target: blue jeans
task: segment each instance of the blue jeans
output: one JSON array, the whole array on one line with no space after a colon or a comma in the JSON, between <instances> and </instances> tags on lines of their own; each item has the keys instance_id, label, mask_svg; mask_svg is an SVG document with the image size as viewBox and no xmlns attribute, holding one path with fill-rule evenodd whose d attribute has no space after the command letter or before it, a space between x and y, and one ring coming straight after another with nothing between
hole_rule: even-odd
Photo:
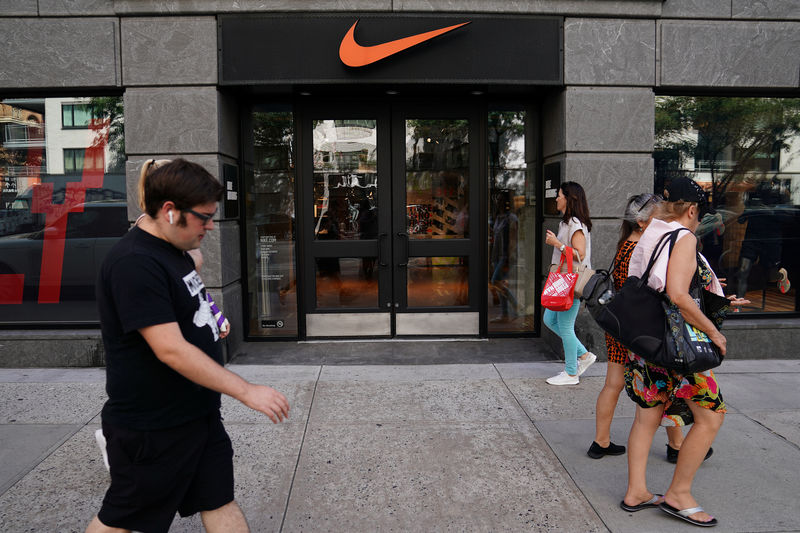
<instances>
[{"instance_id":1,"label":"blue jeans","mask_svg":"<svg viewBox=\"0 0 800 533\"><path fill-rule=\"evenodd\" d=\"M578 339L574 330L574 326L580 306L580 299L576 298L573 304L569 310L557 312L547 309L544 312L543 321L546 326L560 337L564 348L566 372L571 375L577 375L578 371L578 365L577 358L587 352L587 350Z\"/></svg>"}]
</instances>

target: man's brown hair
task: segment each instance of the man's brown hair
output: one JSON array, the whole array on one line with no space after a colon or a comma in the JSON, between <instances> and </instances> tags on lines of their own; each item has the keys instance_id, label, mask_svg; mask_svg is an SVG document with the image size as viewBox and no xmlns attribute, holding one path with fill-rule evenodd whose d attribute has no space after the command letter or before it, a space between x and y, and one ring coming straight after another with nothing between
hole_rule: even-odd
<instances>
[{"instance_id":1,"label":"man's brown hair","mask_svg":"<svg viewBox=\"0 0 800 533\"><path fill-rule=\"evenodd\" d=\"M150 217L155 218L159 209L168 201L172 201L178 211L190 209L198 205L221 201L224 191L223 185L203 167L195 163L180 158L157 165L152 161L147 161L141 173L139 185L140 205Z\"/></svg>"}]
</instances>

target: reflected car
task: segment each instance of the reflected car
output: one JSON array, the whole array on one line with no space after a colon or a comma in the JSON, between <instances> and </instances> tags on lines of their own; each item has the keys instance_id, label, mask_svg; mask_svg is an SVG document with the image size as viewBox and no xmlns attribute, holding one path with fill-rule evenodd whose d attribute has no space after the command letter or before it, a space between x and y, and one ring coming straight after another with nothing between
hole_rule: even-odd
<instances>
[{"instance_id":1,"label":"reflected car","mask_svg":"<svg viewBox=\"0 0 800 533\"><path fill-rule=\"evenodd\" d=\"M71 300L94 300L96 275L108 251L128 231L127 205L124 201L102 202L85 202L83 212L73 212L62 215L68 217L62 267L60 301ZM15 233L0 236L0 274L24 274L25 299L36 298L41 275L43 246L45 235L58 230L53 226L43 227L44 215L35 215L38 224L19 224L13 229ZM20 234L20 229L30 230Z\"/></svg>"}]
</instances>

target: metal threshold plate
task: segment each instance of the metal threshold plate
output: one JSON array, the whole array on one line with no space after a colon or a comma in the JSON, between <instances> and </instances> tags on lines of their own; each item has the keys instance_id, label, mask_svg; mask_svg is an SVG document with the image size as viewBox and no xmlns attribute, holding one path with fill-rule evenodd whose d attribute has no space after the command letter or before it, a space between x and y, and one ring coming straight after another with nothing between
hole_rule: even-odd
<instances>
[{"instance_id":1,"label":"metal threshold plate","mask_svg":"<svg viewBox=\"0 0 800 533\"><path fill-rule=\"evenodd\" d=\"M308 337L386 336L391 335L391 313L327 313L325 314L306 314L306 329Z\"/></svg>"},{"instance_id":2,"label":"metal threshold plate","mask_svg":"<svg viewBox=\"0 0 800 533\"><path fill-rule=\"evenodd\" d=\"M396 335L479 335L479 312L448 312L446 313L397 313L396 318Z\"/></svg>"}]
</instances>

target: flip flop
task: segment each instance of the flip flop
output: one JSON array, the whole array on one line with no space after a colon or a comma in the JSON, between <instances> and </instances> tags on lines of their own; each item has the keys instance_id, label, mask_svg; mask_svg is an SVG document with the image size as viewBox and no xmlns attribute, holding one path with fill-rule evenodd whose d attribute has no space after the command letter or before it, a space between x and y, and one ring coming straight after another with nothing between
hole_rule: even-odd
<instances>
[{"instance_id":1,"label":"flip flop","mask_svg":"<svg viewBox=\"0 0 800 533\"><path fill-rule=\"evenodd\" d=\"M664 496L660 494L655 494L651 499L647 501L634 506L629 505L624 502L624 500L620 502L620 508L628 512L634 512L639 511L643 509L655 507L659 506L658 500Z\"/></svg>"},{"instance_id":2,"label":"flip flop","mask_svg":"<svg viewBox=\"0 0 800 533\"><path fill-rule=\"evenodd\" d=\"M697 526L706 527L711 527L716 526L718 522L717 519L712 517L711 520L705 522L690 518L689 515L704 511L702 507L697 507L680 510L664 502L657 506L663 511L675 517L679 518Z\"/></svg>"}]
</instances>

